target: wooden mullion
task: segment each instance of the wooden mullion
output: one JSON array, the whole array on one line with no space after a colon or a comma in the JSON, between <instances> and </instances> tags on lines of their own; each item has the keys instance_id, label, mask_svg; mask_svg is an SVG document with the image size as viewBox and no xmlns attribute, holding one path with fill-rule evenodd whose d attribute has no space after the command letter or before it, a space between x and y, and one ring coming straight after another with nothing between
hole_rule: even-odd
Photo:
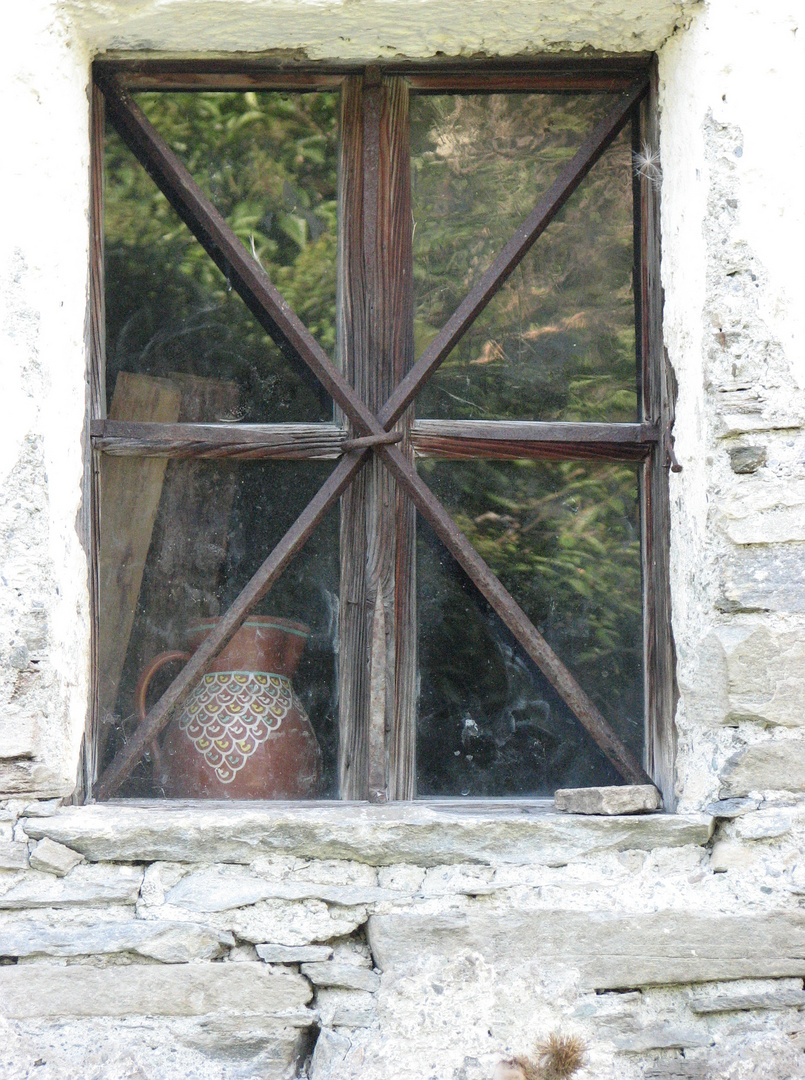
<instances>
[{"instance_id":1,"label":"wooden mullion","mask_svg":"<svg viewBox=\"0 0 805 1080\"><path fill-rule=\"evenodd\" d=\"M638 328L643 418L657 427L662 436L641 471L641 520L643 564L646 743L646 768L662 793L666 811L675 809L675 777L676 733L674 723L677 694L675 675L675 654L671 622L670 557L669 443L675 395L673 375L668 364L662 337L663 294L660 277L660 191L657 177L641 176L636 186L637 243L639 247L639 319ZM657 152L659 144L656 65L646 99L641 104L635 142Z\"/></svg>"},{"instance_id":2,"label":"wooden mullion","mask_svg":"<svg viewBox=\"0 0 805 1080\"><path fill-rule=\"evenodd\" d=\"M182 459L214 459L229 458L241 460L262 459L297 460L334 459L342 453L341 447L348 435L348 428L334 424L310 423L236 425L193 423L164 424L128 421L95 420L90 424L94 449L115 456L155 456Z\"/></svg>"},{"instance_id":3,"label":"wooden mullion","mask_svg":"<svg viewBox=\"0 0 805 1080\"><path fill-rule=\"evenodd\" d=\"M84 440L84 474L82 488L82 539L87 554L90 613L90 652L88 712L75 795L77 802L91 797L97 777L100 739L99 693L100 529L100 459L92 444L91 425L106 415L105 371L104 232L103 208L104 164L104 99L93 83L90 102L90 229L89 308L87 351L88 375L88 409Z\"/></svg>"},{"instance_id":4,"label":"wooden mullion","mask_svg":"<svg viewBox=\"0 0 805 1080\"><path fill-rule=\"evenodd\" d=\"M339 797L343 800L367 799L368 795L368 719L370 688L368 661L370 642L366 596L366 507L368 470L364 469L340 500L340 595L338 692L339 704ZM354 75L344 82L341 97L341 132L339 170L339 197L338 350L343 372L350 384L363 395L365 377L360 358L367 352L366 284L363 251L364 169L363 160L363 78ZM355 429L350 425L348 434L355 435Z\"/></svg>"},{"instance_id":5,"label":"wooden mullion","mask_svg":"<svg viewBox=\"0 0 805 1080\"><path fill-rule=\"evenodd\" d=\"M415 509L407 491L400 485L375 454L382 479L382 502L377 506L385 543L382 560L383 596L387 611L386 698L387 798L397 800L414 798L416 791L417 632L415 555L416 533ZM379 273L383 288L378 340L382 377L374 404L378 410L409 371L414 361L412 215L409 132L409 96L407 83L400 77L384 79L382 86L380 198L376 244ZM413 446L410 438L412 409L407 410L394 426L403 437L398 449L408 462L413 462Z\"/></svg>"}]
</instances>

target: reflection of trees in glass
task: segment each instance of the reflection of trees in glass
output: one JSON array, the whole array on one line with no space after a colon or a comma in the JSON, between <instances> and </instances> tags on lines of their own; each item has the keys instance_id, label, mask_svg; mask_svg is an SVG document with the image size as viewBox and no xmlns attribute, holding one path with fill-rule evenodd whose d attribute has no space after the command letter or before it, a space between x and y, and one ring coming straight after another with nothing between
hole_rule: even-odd
<instances>
[{"instance_id":1,"label":"reflection of trees in glass","mask_svg":"<svg viewBox=\"0 0 805 1080\"><path fill-rule=\"evenodd\" d=\"M632 261L631 156L626 133L612 146L451 354L418 402L418 415L463 418L546 419L628 421L636 418ZM510 95L441 95L414 98L412 105L412 162L414 217L415 330L418 352L429 342L532 209L612 101L606 95L518 94Z\"/></svg>"},{"instance_id":2,"label":"reflection of trees in glass","mask_svg":"<svg viewBox=\"0 0 805 1080\"><path fill-rule=\"evenodd\" d=\"M641 577L636 468L622 464L554 463L526 460L503 462L480 460L469 462L422 462L419 468L456 521L629 746L641 754L643 721ZM572 717L459 571L432 546L420 544L419 585L422 694L419 729L421 782L432 793L511 794L552 790L557 786L620 782Z\"/></svg>"},{"instance_id":3,"label":"reflection of trees in glass","mask_svg":"<svg viewBox=\"0 0 805 1080\"><path fill-rule=\"evenodd\" d=\"M330 419L332 406L309 374L283 357L114 132L108 131L106 147L106 190L107 336L111 394L117 369L135 370L159 376L178 370L234 381L240 386L243 419L280 421ZM289 304L329 352L334 350L335 332L338 95L333 94L217 93L148 93L136 98L161 135L174 148L247 248L253 251Z\"/></svg>"}]
</instances>

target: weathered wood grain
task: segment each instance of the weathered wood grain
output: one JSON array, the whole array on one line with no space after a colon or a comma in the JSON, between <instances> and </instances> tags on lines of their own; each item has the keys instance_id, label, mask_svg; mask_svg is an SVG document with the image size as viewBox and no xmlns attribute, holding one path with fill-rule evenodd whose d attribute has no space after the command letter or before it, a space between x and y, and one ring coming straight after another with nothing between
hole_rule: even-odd
<instances>
[{"instance_id":1,"label":"weathered wood grain","mask_svg":"<svg viewBox=\"0 0 805 1080\"><path fill-rule=\"evenodd\" d=\"M491 421L416 420L412 426L411 437L416 456L452 459L484 458L495 459L530 458L548 460L596 459L614 461L645 461L659 438L659 430L649 424L593 424Z\"/></svg>"},{"instance_id":2,"label":"weathered wood grain","mask_svg":"<svg viewBox=\"0 0 805 1080\"><path fill-rule=\"evenodd\" d=\"M89 702L74 799L80 803L90 794L97 775L97 758L101 736L99 719L100 709L99 678L99 628L100 608L99 585L100 545L100 461L92 446L91 424L106 413L105 368L104 238L103 166L104 102L99 89L93 83L90 104L90 234L89 315L87 329L87 417L83 439L83 468L81 510L79 518L82 545L87 558L90 611L90 673Z\"/></svg>"},{"instance_id":3,"label":"weathered wood grain","mask_svg":"<svg viewBox=\"0 0 805 1080\"><path fill-rule=\"evenodd\" d=\"M91 425L92 441L95 449L114 456L161 456L178 459L191 458L213 459L228 458L241 460L264 459L334 459L340 455L348 429L334 424L309 424L305 423L252 425L189 423L161 424L106 420L96 420Z\"/></svg>"},{"instance_id":4,"label":"weathered wood grain","mask_svg":"<svg viewBox=\"0 0 805 1080\"><path fill-rule=\"evenodd\" d=\"M638 359L641 376L643 419L662 432L662 442L654 447L641 472L641 513L644 608L644 654L646 697L646 768L661 791L666 809L675 809L674 767L676 752L674 717L678 695L675 676L675 654L671 622L670 568L670 515L667 440L672 429L675 395L674 378L663 343L662 328L663 293L660 277L660 186L653 178L635 176L636 220L635 239ZM633 140L636 148L659 146L656 68L652 75L649 92L641 105L633 127Z\"/></svg>"},{"instance_id":5,"label":"weathered wood grain","mask_svg":"<svg viewBox=\"0 0 805 1080\"><path fill-rule=\"evenodd\" d=\"M102 461L101 480L100 592L99 705L102 715L113 713L130 638L148 552L162 492L167 460L163 458L129 460L107 457ZM110 410L110 418L131 417L151 421L175 422L179 414L181 394L177 386L167 380L122 371L117 377Z\"/></svg>"}]
</instances>

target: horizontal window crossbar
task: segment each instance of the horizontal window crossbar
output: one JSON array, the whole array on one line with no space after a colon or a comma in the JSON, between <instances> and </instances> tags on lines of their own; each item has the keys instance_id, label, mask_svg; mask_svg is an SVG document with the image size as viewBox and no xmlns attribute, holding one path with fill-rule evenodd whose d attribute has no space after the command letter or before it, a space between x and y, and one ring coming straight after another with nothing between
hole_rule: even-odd
<instances>
[{"instance_id":1,"label":"horizontal window crossbar","mask_svg":"<svg viewBox=\"0 0 805 1080\"><path fill-rule=\"evenodd\" d=\"M648 58L642 55L617 59L617 63L607 60L576 62L567 58L543 58L514 64L484 60L483 64L446 59L438 63L410 61L373 65L386 76L402 76L413 91L422 93L469 92L477 91L491 93L518 91L551 92L621 92L627 89L635 77L647 72ZM192 60L142 59L96 60L96 72L113 71L126 89L133 91L215 91L279 90L310 91L339 88L346 76L365 73L366 65L340 62L296 63L269 58Z\"/></svg>"},{"instance_id":2,"label":"horizontal window crossbar","mask_svg":"<svg viewBox=\"0 0 805 1080\"><path fill-rule=\"evenodd\" d=\"M624 461L643 461L659 441L659 430L651 424L639 423L573 423L442 420L418 420L413 423L412 440L415 451L420 457L459 458L540 458L548 460L593 459Z\"/></svg>"},{"instance_id":3,"label":"horizontal window crossbar","mask_svg":"<svg viewBox=\"0 0 805 1080\"><path fill-rule=\"evenodd\" d=\"M158 423L96 419L90 424L93 449L114 456L223 459L333 460L343 452L349 429L333 423L250 424ZM412 425L411 440L418 457L461 458L510 458L527 457L560 460L577 458L628 461L644 461L661 438L656 426L642 423L626 424L432 420L417 420Z\"/></svg>"},{"instance_id":4,"label":"horizontal window crossbar","mask_svg":"<svg viewBox=\"0 0 805 1080\"><path fill-rule=\"evenodd\" d=\"M336 424L316 423L263 424L243 425L186 423L168 424L107 420L96 420L91 423L92 448L111 455L120 456L218 459L222 458L245 459L270 458L287 460L306 459L334 459L342 453L341 445L348 436L347 429Z\"/></svg>"}]
</instances>

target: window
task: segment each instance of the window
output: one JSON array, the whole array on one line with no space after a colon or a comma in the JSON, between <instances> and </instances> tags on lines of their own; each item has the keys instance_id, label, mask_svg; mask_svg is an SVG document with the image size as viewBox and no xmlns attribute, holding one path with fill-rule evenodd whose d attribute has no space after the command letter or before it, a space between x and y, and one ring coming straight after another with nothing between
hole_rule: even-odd
<instances>
[{"instance_id":1,"label":"window","mask_svg":"<svg viewBox=\"0 0 805 1080\"><path fill-rule=\"evenodd\" d=\"M137 796L370 799L535 797L569 786L654 780L670 795L672 670L666 559L669 398L661 361L656 189L651 177L634 173L633 152L656 144L650 73L645 63L332 68L124 60L95 64L91 443L95 470L95 701L88 769L96 797Z\"/></svg>"}]
</instances>

